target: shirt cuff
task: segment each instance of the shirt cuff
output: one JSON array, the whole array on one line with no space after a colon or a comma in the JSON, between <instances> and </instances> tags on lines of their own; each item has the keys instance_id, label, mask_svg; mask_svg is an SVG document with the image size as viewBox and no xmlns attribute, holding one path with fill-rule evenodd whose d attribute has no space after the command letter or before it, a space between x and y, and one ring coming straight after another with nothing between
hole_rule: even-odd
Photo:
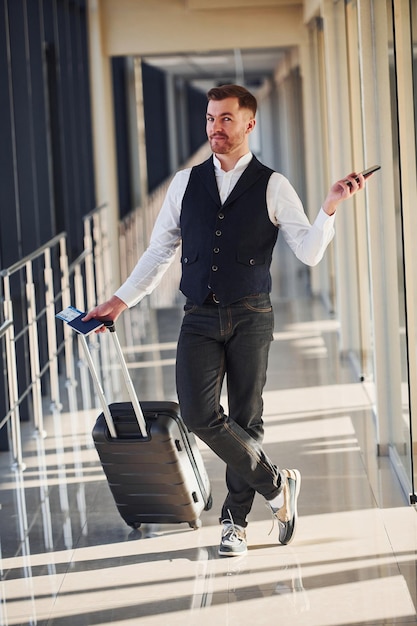
<instances>
[{"instance_id":1,"label":"shirt cuff","mask_svg":"<svg viewBox=\"0 0 417 626\"><path fill-rule=\"evenodd\" d=\"M146 294L139 290L127 280L117 290L114 295L121 299L126 305L130 308L136 304L145 297Z\"/></svg>"},{"instance_id":2,"label":"shirt cuff","mask_svg":"<svg viewBox=\"0 0 417 626\"><path fill-rule=\"evenodd\" d=\"M336 213L328 215L324 210L322 206L315 220L314 225L320 229L325 230L334 226L335 217Z\"/></svg>"}]
</instances>

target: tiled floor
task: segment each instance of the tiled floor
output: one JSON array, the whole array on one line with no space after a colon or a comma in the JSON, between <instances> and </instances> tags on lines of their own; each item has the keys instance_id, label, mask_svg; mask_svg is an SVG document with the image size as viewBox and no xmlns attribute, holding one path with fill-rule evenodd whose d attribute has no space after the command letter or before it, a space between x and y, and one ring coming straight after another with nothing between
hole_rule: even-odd
<instances>
[{"instance_id":1,"label":"tiled floor","mask_svg":"<svg viewBox=\"0 0 417 626\"><path fill-rule=\"evenodd\" d=\"M213 484L214 507L202 515L203 526L195 532L186 526L145 526L134 532L125 525L115 508L90 436L97 410L51 416L46 420L47 438L34 440L29 424L24 426L25 472L11 472L9 454L0 454L1 625L79 626L108 624L170 626L246 626L276 624L322 626L416 624L416 586L417 512L406 504L386 459L376 459L372 452L373 427L368 398L361 384L352 380L348 365L340 362L337 351L337 323L326 316L318 303L303 299L277 301L277 323L265 396L266 447L270 456L282 466L298 467L304 477L299 503L300 520L297 536L290 546L277 546L276 533L261 498L256 499L248 529L249 551L246 557L221 558L216 555L219 538L218 513L224 494L223 465L205 446L200 446ZM152 340L162 343L146 355L134 372L142 399L175 398L171 342L176 340L180 310L160 311Z\"/></svg>"}]
</instances>

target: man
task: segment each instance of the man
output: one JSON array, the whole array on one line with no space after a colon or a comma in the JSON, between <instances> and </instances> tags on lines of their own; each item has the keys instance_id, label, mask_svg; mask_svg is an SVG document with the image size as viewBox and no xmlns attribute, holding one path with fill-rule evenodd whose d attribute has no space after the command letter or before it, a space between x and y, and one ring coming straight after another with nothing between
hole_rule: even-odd
<instances>
[{"instance_id":1,"label":"man","mask_svg":"<svg viewBox=\"0 0 417 626\"><path fill-rule=\"evenodd\" d=\"M270 300L271 283L270 268L272 253L279 230L298 258L308 265L314 265L320 261L333 235L334 214L339 203L365 186L363 175L354 173L332 185L313 225L309 223L298 196L286 178L261 164L249 151L249 137L255 126L256 98L239 85L227 85L209 90L205 129L214 155L198 166L178 172L173 179L155 225L149 246L130 276L109 300L90 311L85 318L116 319L124 309L135 304L154 289L171 261L178 246L182 243L182 274L180 289L187 298L177 351L176 382L182 416L188 428L204 441L226 464L226 480L228 491L221 513L222 533L218 554L225 556L245 555L247 548L245 530L255 493L260 492L278 522L280 544L287 544L293 539L297 521L297 503L301 480L299 470L279 469L267 456L263 449L262 393L266 379L268 353L273 334L273 313ZM220 402L221 389L226 374L229 414L225 414Z\"/></svg>"}]
</instances>

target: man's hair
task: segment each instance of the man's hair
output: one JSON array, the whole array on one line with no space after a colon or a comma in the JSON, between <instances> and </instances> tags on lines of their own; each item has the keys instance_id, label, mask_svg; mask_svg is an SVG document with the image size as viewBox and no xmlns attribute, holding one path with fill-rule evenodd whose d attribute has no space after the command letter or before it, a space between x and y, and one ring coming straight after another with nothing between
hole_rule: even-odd
<instances>
[{"instance_id":1,"label":"man's hair","mask_svg":"<svg viewBox=\"0 0 417 626\"><path fill-rule=\"evenodd\" d=\"M247 89L239 85L230 84L212 88L207 93L207 97L208 101L213 100L223 100L230 97L238 99L239 107L249 109L255 118L257 107L257 100Z\"/></svg>"}]
</instances>

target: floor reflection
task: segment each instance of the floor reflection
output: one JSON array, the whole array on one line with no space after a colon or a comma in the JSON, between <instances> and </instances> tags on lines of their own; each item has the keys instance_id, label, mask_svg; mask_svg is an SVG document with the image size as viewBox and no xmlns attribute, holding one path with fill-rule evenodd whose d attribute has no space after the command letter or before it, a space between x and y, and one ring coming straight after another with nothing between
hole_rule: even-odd
<instances>
[{"instance_id":1,"label":"floor reflection","mask_svg":"<svg viewBox=\"0 0 417 626\"><path fill-rule=\"evenodd\" d=\"M303 475L298 535L291 546L278 546L262 498L256 498L248 529L249 551L245 557L221 558L216 554L219 540L218 512L224 495L224 465L204 445L200 447L212 481L214 508L202 514L203 528L193 532L186 524L175 526L145 525L134 531L125 525L116 509L90 436L97 410L76 411L76 394L71 389L71 410L52 412L45 420L46 438L34 437L30 424L23 425L25 471L12 471L9 453L0 453L0 547L1 553L0 626L31 624L46 626L113 624L169 625L218 626L268 624L283 616L291 626L344 626L358 624L416 624L416 511L406 504L387 462L374 456L370 442L374 441L372 415L363 386L353 382L339 361L335 364L337 329L332 321L318 318L311 323L279 321L265 396L266 448L285 465L298 465ZM147 366L133 367L144 400L152 398L154 381L167 399L174 394L172 357L153 359L172 347L179 315L167 312L156 320L163 346L155 346L156 329L151 334L153 357Z\"/></svg>"}]
</instances>

